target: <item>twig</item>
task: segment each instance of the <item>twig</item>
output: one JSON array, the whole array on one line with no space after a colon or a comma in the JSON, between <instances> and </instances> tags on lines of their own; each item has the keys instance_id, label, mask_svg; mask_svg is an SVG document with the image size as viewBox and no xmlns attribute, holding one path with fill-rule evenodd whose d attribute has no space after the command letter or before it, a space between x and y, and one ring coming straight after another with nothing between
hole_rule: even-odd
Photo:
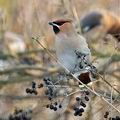
<instances>
[{"instance_id":1,"label":"twig","mask_svg":"<svg viewBox=\"0 0 120 120\"><path fill-rule=\"evenodd\" d=\"M111 98L110 101L112 105L113 103L113 98L112 100L113 92L113 86L111 89ZM110 111L111 117L112 115L112 108L111 106Z\"/></svg>"},{"instance_id":2,"label":"twig","mask_svg":"<svg viewBox=\"0 0 120 120\"><path fill-rule=\"evenodd\" d=\"M90 88L82 82L77 78L76 77L76 76L71 73L60 61L58 61L56 57L51 54L49 50L44 47L39 41L40 40L33 38L35 39L37 43L39 43L40 46L44 49L45 49L45 51L57 62L60 66L61 64L61 67L65 69L73 78L75 80L76 80L83 85L90 91L96 95L97 96L101 98L112 107L117 111L120 113L120 110L119 110L109 102L103 97L101 96Z\"/></svg>"},{"instance_id":3,"label":"twig","mask_svg":"<svg viewBox=\"0 0 120 120\"><path fill-rule=\"evenodd\" d=\"M107 81L98 73L97 73L102 80L111 87L118 93L120 94L120 91L118 90L114 87Z\"/></svg>"}]
</instances>

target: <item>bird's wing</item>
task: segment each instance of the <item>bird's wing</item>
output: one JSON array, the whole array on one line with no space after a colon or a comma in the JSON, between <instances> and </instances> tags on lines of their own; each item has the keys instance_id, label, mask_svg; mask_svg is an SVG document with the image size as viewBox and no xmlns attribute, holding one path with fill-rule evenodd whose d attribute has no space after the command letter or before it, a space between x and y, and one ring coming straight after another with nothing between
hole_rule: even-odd
<instances>
[{"instance_id":1,"label":"bird's wing","mask_svg":"<svg viewBox=\"0 0 120 120\"><path fill-rule=\"evenodd\" d=\"M84 55L91 57L91 53L85 38L83 36L79 35L78 34L79 46L79 50L82 54L86 54Z\"/></svg>"}]
</instances>

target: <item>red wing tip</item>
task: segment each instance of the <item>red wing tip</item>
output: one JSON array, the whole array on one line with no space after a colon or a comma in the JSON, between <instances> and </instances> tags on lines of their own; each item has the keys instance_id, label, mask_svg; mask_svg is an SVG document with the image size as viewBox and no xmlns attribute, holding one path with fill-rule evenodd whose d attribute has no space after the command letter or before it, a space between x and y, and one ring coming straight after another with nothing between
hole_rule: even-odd
<instances>
[{"instance_id":1,"label":"red wing tip","mask_svg":"<svg viewBox=\"0 0 120 120\"><path fill-rule=\"evenodd\" d=\"M90 73L88 72L84 72L86 73L81 73L78 77L78 78L82 83L87 84L91 82Z\"/></svg>"}]
</instances>

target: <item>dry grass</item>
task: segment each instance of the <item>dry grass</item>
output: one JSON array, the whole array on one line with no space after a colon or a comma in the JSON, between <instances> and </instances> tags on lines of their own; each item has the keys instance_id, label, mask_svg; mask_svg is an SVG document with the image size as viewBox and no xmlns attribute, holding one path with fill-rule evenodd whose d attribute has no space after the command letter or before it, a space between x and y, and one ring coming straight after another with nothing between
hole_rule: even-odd
<instances>
[{"instance_id":1,"label":"dry grass","mask_svg":"<svg viewBox=\"0 0 120 120\"><path fill-rule=\"evenodd\" d=\"M84 120L104 120L103 115L105 111L110 109L112 110L111 114L114 116L119 114L115 109L109 108L111 107L99 97L91 95L91 100L88 105L84 114L81 118L73 116L73 113L61 112L52 112L44 107L48 102L44 97L40 97L43 95L43 90L39 90L40 95L38 98L33 96L29 98L26 98L27 94L25 93L25 89L31 85L31 81L40 81L41 75L45 76L44 73L46 69L50 68L52 66L56 65L56 62L41 48L39 46L32 38L33 37L40 36L40 41L45 47L50 49L54 49L54 35L51 31L51 29L48 24L48 22L56 18L70 18L74 20L76 25L79 25L79 20L80 16L92 9L103 8L109 10L113 12L119 16L120 10L120 0L58 0L6 0L0 0L0 116L2 117L7 115L13 112L15 107L21 108L25 109L31 107L33 110L33 120L58 120L75 120L79 119ZM99 41L95 43L90 42L90 46L95 50L92 50L93 56L99 62L98 66L101 73L103 76L105 73L105 79L110 83L116 87L116 89L120 90L120 55L118 51L114 51L114 41L113 39L107 44L102 43L104 42ZM116 108L120 110L120 99L118 94L114 91L112 92L111 88L103 82L98 82L94 85L97 90L101 90L105 93L111 93L116 97L115 101L113 104ZM43 67L45 70L41 70ZM103 50L105 52L103 55ZM51 53L55 55L52 51ZM112 60L109 62L107 61Z\"/></svg>"}]
</instances>

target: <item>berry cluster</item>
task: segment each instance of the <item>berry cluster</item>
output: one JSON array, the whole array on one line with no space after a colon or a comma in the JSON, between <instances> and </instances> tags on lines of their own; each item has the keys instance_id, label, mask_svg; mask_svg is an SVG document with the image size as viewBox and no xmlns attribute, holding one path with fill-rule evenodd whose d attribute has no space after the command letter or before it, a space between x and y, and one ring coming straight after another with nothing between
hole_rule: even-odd
<instances>
[{"instance_id":1,"label":"berry cluster","mask_svg":"<svg viewBox=\"0 0 120 120\"><path fill-rule=\"evenodd\" d=\"M88 95L90 94L89 91L84 91L82 96L80 97L81 96L76 97L77 107L76 106L73 108L74 112L74 116L82 116L82 115L84 111L85 106L86 108L86 102L90 100L89 99Z\"/></svg>"},{"instance_id":2,"label":"berry cluster","mask_svg":"<svg viewBox=\"0 0 120 120\"><path fill-rule=\"evenodd\" d=\"M77 115L82 116L82 114L84 111L84 109L83 108L79 108L75 107L74 109L75 113L74 111L74 116L79 116Z\"/></svg>"},{"instance_id":3,"label":"berry cluster","mask_svg":"<svg viewBox=\"0 0 120 120\"><path fill-rule=\"evenodd\" d=\"M78 59L78 63L76 65L76 69L78 66L78 69L82 69L86 67L88 64L86 58L86 54L84 54L76 50L75 49L75 53Z\"/></svg>"},{"instance_id":4,"label":"berry cluster","mask_svg":"<svg viewBox=\"0 0 120 120\"><path fill-rule=\"evenodd\" d=\"M32 82L32 86L33 87L29 88L26 89L26 93L34 94L37 95L38 93L36 89L36 83L34 82Z\"/></svg>"},{"instance_id":5,"label":"berry cluster","mask_svg":"<svg viewBox=\"0 0 120 120\"><path fill-rule=\"evenodd\" d=\"M14 113L9 115L9 117L6 119L5 120L32 120L31 113L33 112L30 110L15 109ZM4 119L3 120L4 120Z\"/></svg>"},{"instance_id":6,"label":"berry cluster","mask_svg":"<svg viewBox=\"0 0 120 120\"><path fill-rule=\"evenodd\" d=\"M43 87L43 84L42 83L38 85L34 82L32 82L32 87L30 88L26 88L26 93L37 95L38 93L36 89L39 88Z\"/></svg>"},{"instance_id":7,"label":"berry cluster","mask_svg":"<svg viewBox=\"0 0 120 120\"><path fill-rule=\"evenodd\" d=\"M109 114L109 112L107 110L104 115L104 118L108 118Z\"/></svg>"},{"instance_id":8,"label":"berry cluster","mask_svg":"<svg viewBox=\"0 0 120 120\"><path fill-rule=\"evenodd\" d=\"M62 108L63 106L63 101L65 100L65 96L69 94L69 93L66 89L66 88L63 87L62 90L63 92L60 92L62 86L60 86L60 81L58 80L54 80L54 81L50 78L44 78L43 81L44 82L38 85L34 82L32 82L32 86L31 88L27 88L26 91L26 92L32 94L33 92L36 96L38 94L37 89L42 88L44 88L45 93L44 91L44 93L47 98L48 99L50 103L46 105L46 108L49 108L51 110L56 111ZM86 90L84 90L83 92L82 90L82 95L81 95L78 97L76 97L76 102L77 102L74 108L73 107L74 113L74 115L76 116L80 115L78 116L82 116L83 112L85 111L84 109L86 106L86 104L89 100L89 96L90 92ZM64 92L64 89L66 90Z\"/></svg>"},{"instance_id":9,"label":"berry cluster","mask_svg":"<svg viewBox=\"0 0 120 120\"><path fill-rule=\"evenodd\" d=\"M45 94L46 95L48 99L51 103L46 105L46 108L48 108L52 110L56 111L61 108L62 108L62 104L56 101L52 103L52 100L56 98L57 97L56 94L56 84L52 82L53 81L49 78L44 78L43 82L44 80L44 85L46 89Z\"/></svg>"},{"instance_id":10,"label":"berry cluster","mask_svg":"<svg viewBox=\"0 0 120 120\"><path fill-rule=\"evenodd\" d=\"M48 100L52 100L55 96L55 88L54 84L51 80L50 78L44 78L43 82L44 80L44 84L46 88L45 95L47 96Z\"/></svg>"},{"instance_id":11,"label":"berry cluster","mask_svg":"<svg viewBox=\"0 0 120 120\"><path fill-rule=\"evenodd\" d=\"M120 120L120 116L115 116L117 117L109 117L109 120ZM109 112L107 110L104 115L104 119L105 117L107 119L109 115Z\"/></svg>"},{"instance_id":12,"label":"berry cluster","mask_svg":"<svg viewBox=\"0 0 120 120\"><path fill-rule=\"evenodd\" d=\"M90 63L86 62L88 61L86 57L87 57L87 54L82 53L76 50L75 49L75 53L78 59L78 63L77 63L74 71L84 69L88 70L93 76L93 78L94 78L98 77L96 76L97 70L95 66Z\"/></svg>"},{"instance_id":13,"label":"berry cluster","mask_svg":"<svg viewBox=\"0 0 120 120\"><path fill-rule=\"evenodd\" d=\"M56 102L46 105L46 108L50 108L52 110L56 111L61 108L62 108L62 105L60 103Z\"/></svg>"},{"instance_id":14,"label":"berry cluster","mask_svg":"<svg viewBox=\"0 0 120 120\"><path fill-rule=\"evenodd\" d=\"M75 53L78 59L81 58L79 59L84 58L86 57L86 54L84 54L76 50L75 49Z\"/></svg>"},{"instance_id":15,"label":"berry cluster","mask_svg":"<svg viewBox=\"0 0 120 120\"><path fill-rule=\"evenodd\" d=\"M120 116L115 116L117 117L113 118L110 117L109 120L120 120Z\"/></svg>"},{"instance_id":16,"label":"berry cluster","mask_svg":"<svg viewBox=\"0 0 120 120\"><path fill-rule=\"evenodd\" d=\"M46 97L47 97L50 102L50 104L48 104L47 103L46 108L48 108L52 110L56 111L61 108L62 108L62 103L60 101L58 102L54 100L55 98L56 100L57 95L55 94L57 93L56 90L57 89L56 84L57 82L54 83L50 78L44 78L43 81L44 82L38 85L34 82L32 82L32 86L33 87L29 88L26 89L26 93L28 93L32 94L32 93L36 95L38 94L37 89L41 88L45 88L45 93L44 93ZM53 99L54 101L53 103Z\"/></svg>"}]
</instances>

